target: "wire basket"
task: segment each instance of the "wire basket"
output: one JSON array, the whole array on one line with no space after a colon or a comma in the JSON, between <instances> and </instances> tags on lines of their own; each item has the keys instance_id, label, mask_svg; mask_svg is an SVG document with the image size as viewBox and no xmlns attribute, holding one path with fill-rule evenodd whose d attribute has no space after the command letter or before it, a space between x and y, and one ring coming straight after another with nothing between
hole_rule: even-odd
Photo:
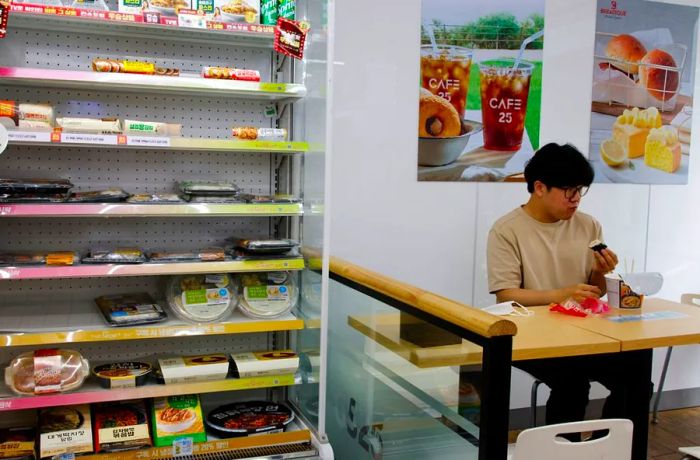
<instances>
[{"instance_id":1,"label":"wire basket","mask_svg":"<svg viewBox=\"0 0 700 460\"><path fill-rule=\"evenodd\" d=\"M652 47L670 54L677 66L668 66L621 60L606 56L604 52L610 39L618 34L596 32L596 52L594 56L593 85L593 101L628 107L637 107L641 109L655 107L662 111L671 111L675 109L681 85L681 80L686 60L687 49L685 45L674 43ZM640 76L644 73L654 76L657 86L652 86L649 82L645 85ZM635 67L639 69L636 73L629 70Z\"/></svg>"}]
</instances>

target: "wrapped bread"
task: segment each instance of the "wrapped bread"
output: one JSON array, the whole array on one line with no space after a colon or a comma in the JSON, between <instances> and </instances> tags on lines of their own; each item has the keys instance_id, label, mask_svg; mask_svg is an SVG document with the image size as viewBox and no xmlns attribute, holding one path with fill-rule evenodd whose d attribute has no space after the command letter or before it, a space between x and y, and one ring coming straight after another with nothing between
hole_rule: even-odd
<instances>
[{"instance_id":1,"label":"wrapped bread","mask_svg":"<svg viewBox=\"0 0 700 460\"><path fill-rule=\"evenodd\" d=\"M90 372L88 361L81 356L77 351L58 349L44 349L24 353L16 357L5 370L5 383L14 392L23 395L28 395L71 391L80 387Z\"/></svg>"}]
</instances>

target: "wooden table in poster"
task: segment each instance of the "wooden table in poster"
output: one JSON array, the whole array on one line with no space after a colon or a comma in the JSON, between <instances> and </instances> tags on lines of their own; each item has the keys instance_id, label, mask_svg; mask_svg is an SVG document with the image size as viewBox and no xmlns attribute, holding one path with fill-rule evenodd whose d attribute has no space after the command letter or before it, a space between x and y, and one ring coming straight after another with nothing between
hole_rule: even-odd
<instances>
[{"instance_id":1,"label":"wooden table in poster","mask_svg":"<svg viewBox=\"0 0 700 460\"><path fill-rule=\"evenodd\" d=\"M613 353L617 353L620 365L628 369L630 382L635 382L628 397L629 417L634 423L633 460L647 460L649 397L651 390L652 348L700 343L700 308L659 299L645 299L643 308L639 310L614 310L606 315L582 318L550 312L548 307L535 307L530 309L535 313L530 317L508 316L518 327L518 332L513 339L513 361ZM421 347L400 338L400 320L398 312L361 317L348 317L349 326L422 368L478 364L481 360L481 351L479 347L463 340L462 344L430 347ZM650 318L640 314L659 313L672 312L673 317L662 317ZM613 321L614 317L630 317L625 321Z\"/></svg>"}]
</instances>

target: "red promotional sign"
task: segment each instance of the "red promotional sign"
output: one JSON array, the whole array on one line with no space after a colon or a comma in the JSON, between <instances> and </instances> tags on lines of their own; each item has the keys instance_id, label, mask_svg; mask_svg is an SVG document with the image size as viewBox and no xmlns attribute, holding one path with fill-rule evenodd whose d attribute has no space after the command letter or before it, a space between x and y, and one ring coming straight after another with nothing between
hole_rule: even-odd
<instances>
[{"instance_id":1,"label":"red promotional sign","mask_svg":"<svg viewBox=\"0 0 700 460\"><path fill-rule=\"evenodd\" d=\"M8 20L8 16L11 5L11 0L0 0L0 38L4 38L6 35L7 26Z\"/></svg>"},{"instance_id":2,"label":"red promotional sign","mask_svg":"<svg viewBox=\"0 0 700 460\"><path fill-rule=\"evenodd\" d=\"M274 49L278 52L292 57L298 59L302 59L303 57L306 36L309 30L309 24L306 22L300 22L279 17L275 32Z\"/></svg>"}]
</instances>

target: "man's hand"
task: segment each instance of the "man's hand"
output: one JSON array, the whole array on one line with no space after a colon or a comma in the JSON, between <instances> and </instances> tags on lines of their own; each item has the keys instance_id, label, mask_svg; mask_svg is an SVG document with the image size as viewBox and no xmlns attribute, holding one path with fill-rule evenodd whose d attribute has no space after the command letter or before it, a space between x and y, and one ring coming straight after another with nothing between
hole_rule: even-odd
<instances>
[{"instance_id":1,"label":"man's hand","mask_svg":"<svg viewBox=\"0 0 700 460\"><path fill-rule=\"evenodd\" d=\"M582 302L586 298L592 297L595 298L599 298L602 294L601 289L597 286L586 284L578 284L565 288L561 289L561 292L559 301L562 302L568 299L568 298L572 298L578 302Z\"/></svg>"},{"instance_id":2,"label":"man's hand","mask_svg":"<svg viewBox=\"0 0 700 460\"><path fill-rule=\"evenodd\" d=\"M616 254L611 250L606 248L601 251L594 251L594 261L593 272L599 274L603 275L612 272L618 264L618 258Z\"/></svg>"}]
</instances>

